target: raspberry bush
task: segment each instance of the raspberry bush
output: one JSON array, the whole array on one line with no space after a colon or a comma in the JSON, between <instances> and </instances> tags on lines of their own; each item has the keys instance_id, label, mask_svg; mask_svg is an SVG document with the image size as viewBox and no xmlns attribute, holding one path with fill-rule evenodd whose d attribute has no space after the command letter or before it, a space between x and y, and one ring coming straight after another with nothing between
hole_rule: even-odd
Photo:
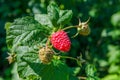
<instances>
[{"instance_id":1,"label":"raspberry bush","mask_svg":"<svg viewBox=\"0 0 120 80\"><path fill-rule=\"evenodd\" d=\"M16 70L16 76L18 80L80 80L84 79L89 80L98 80L98 78L95 73L96 73L96 70L94 65L89 64L86 60L82 59L82 55L77 58L71 57L68 55L71 51L71 47L74 43L71 42L71 39L74 39L76 36L81 35L86 36L90 33L90 29L88 23L89 19L85 22L79 22L79 25L66 27L66 26L70 21L72 17L73 14L71 10L60 10L58 6L54 3L50 3L47 8L47 14L36 14L33 16L29 16L16 19L15 19L13 23L8 22L5 26L7 35L6 40L9 51L9 58L8 56L9 63L13 63ZM70 67L65 63L66 59L70 59L77 62L77 67ZM83 68L82 64L86 65L85 71L86 75L84 76L78 76L77 74L81 72L82 66ZM70 31L71 27L76 29L76 34L72 36L68 35L73 32Z\"/></svg>"}]
</instances>

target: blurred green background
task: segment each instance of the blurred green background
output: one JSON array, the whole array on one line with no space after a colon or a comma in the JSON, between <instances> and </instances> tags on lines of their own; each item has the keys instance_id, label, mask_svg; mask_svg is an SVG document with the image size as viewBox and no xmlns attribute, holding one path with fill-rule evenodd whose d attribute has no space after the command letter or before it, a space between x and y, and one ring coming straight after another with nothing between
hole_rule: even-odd
<instances>
[{"instance_id":1,"label":"blurred green background","mask_svg":"<svg viewBox=\"0 0 120 80\"><path fill-rule=\"evenodd\" d=\"M83 56L83 59L87 60L90 63L96 64L95 65L97 69L97 74L101 79L102 80L120 80L120 0L54 0L59 6L60 9L71 9L73 12L73 17L69 25L77 25L78 23L78 19L79 17L83 23L85 21L89 18L87 17L91 17L91 19L89 23L91 30L91 34L88 36L87 37L81 36L76 37L72 42L75 43L72 45L72 49L70 52L69 56L76 57L78 52L81 52ZM49 3L50 0L0 0L0 80L11 80L12 74L13 68L12 70L13 65L9 65L6 59L7 55L7 49L5 41L5 37L6 35L5 31L4 26L6 22L11 22L15 19L19 17L28 16L33 16L34 14L41 13L46 13L46 8ZM69 67L70 66L73 67L77 65L72 61L69 60L67 63ZM74 53L76 54L71 54ZM84 71L83 74L84 76Z\"/></svg>"}]
</instances>

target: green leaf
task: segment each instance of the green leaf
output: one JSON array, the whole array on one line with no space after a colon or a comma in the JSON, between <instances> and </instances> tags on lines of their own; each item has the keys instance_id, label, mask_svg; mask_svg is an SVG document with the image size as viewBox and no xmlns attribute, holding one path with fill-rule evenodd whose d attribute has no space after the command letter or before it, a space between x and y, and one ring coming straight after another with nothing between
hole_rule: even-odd
<instances>
[{"instance_id":1,"label":"green leaf","mask_svg":"<svg viewBox=\"0 0 120 80\"><path fill-rule=\"evenodd\" d=\"M65 25L66 24L71 20L73 14L71 10L60 10L60 14L59 12L60 17L58 21L57 20L57 24Z\"/></svg>"},{"instance_id":2,"label":"green leaf","mask_svg":"<svg viewBox=\"0 0 120 80\"><path fill-rule=\"evenodd\" d=\"M50 34L50 31L51 29L45 26L43 26L32 18L33 17L25 17L17 19L12 23L12 25L6 28L7 30L7 35L6 39L7 41L7 45L14 50L15 48L16 47L22 45L26 45L30 46L32 45L36 45L38 44Z\"/></svg>"},{"instance_id":3,"label":"green leaf","mask_svg":"<svg viewBox=\"0 0 120 80\"><path fill-rule=\"evenodd\" d=\"M88 76L94 76L96 71L95 66L90 64L88 64L86 68L86 72Z\"/></svg>"},{"instance_id":4,"label":"green leaf","mask_svg":"<svg viewBox=\"0 0 120 80\"><path fill-rule=\"evenodd\" d=\"M102 80L120 80L120 76L117 74L110 74L101 79Z\"/></svg>"},{"instance_id":5,"label":"green leaf","mask_svg":"<svg viewBox=\"0 0 120 80\"><path fill-rule=\"evenodd\" d=\"M53 27L52 23L49 18L47 14L35 14L34 19L35 17L35 20L39 22L41 24L49 27Z\"/></svg>"},{"instance_id":6,"label":"green leaf","mask_svg":"<svg viewBox=\"0 0 120 80\"><path fill-rule=\"evenodd\" d=\"M69 73L68 68L64 63L59 60L54 60L49 64L48 65L44 64L41 63L38 57L38 53L35 52L33 48L32 50L32 46L31 48L26 46L21 46L20 48L19 46L16 50L17 54L17 56L18 72L20 77L26 79L26 77L34 76L35 78L35 75L37 79L38 77L42 79L43 80L69 80Z\"/></svg>"},{"instance_id":7,"label":"green leaf","mask_svg":"<svg viewBox=\"0 0 120 80\"><path fill-rule=\"evenodd\" d=\"M0 80L5 80L1 77L0 75Z\"/></svg>"},{"instance_id":8,"label":"green leaf","mask_svg":"<svg viewBox=\"0 0 120 80\"><path fill-rule=\"evenodd\" d=\"M54 26L55 27L59 27L57 25L57 21L59 18L59 10L58 6L54 3L52 3L48 5L47 9L48 15L51 21Z\"/></svg>"},{"instance_id":9,"label":"green leaf","mask_svg":"<svg viewBox=\"0 0 120 80\"><path fill-rule=\"evenodd\" d=\"M49 65L45 65L41 71L40 73L39 71L39 73L42 78L42 80L69 80L69 76L68 67L63 63L59 60L55 60ZM45 75L48 74L50 75Z\"/></svg>"},{"instance_id":10,"label":"green leaf","mask_svg":"<svg viewBox=\"0 0 120 80\"><path fill-rule=\"evenodd\" d=\"M116 74L116 73L120 74L120 66L115 64L111 64L110 68L108 70L109 73Z\"/></svg>"},{"instance_id":11,"label":"green leaf","mask_svg":"<svg viewBox=\"0 0 120 80\"><path fill-rule=\"evenodd\" d=\"M113 14L111 18L111 22L115 27L120 26L120 12L116 12L118 13Z\"/></svg>"},{"instance_id":12,"label":"green leaf","mask_svg":"<svg viewBox=\"0 0 120 80\"><path fill-rule=\"evenodd\" d=\"M12 80L21 80L19 77L17 70L17 63L15 62L11 71L12 75Z\"/></svg>"},{"instance_id":13,"label":"green leaf","mask_svg":"<svg viewBox=\"0 0 120 80\"><path fill-rule=\"evenodd\" d=\"M86 67L87 80L99 80L97 76L96 75L96 69L94 65L90 64L89 63Z\"/></svg>"},{"instance_id":14,"label":"green leaf","mask_svg":"<svg viewBox=\"0 0 120 80\"><path fill-rule=\"evenodd\" d=\"M108 47L108 52L107 56L109 57L108 60L109 63L111 64L115 63L119 63L120 61L120 51L119 46L112 45L108 45L107 49Z\"/></svg>"},{"instance_id":15,"label":"green leaf","mask_svg":"<svg viewBox=\"0 0 120 80\"><path fill-rule=\"evenodd\" d=\"M72 69L71 67L69 71L71 72L71 75L72 73L75 77L80 71L80 67L72 67Z\"/></svg>"},{"instance_id":16,"label":"green leaf","mask_svg":"<svg viewBox=\"0 0 120 80\"><path fill-rule=\"evenodd\" d=\"M9 27L13 24L10 22L6 22L5 27L6 30L9 30Z\"/></svg>"},{"instance_id":17,"label":"green leaf","mask_svg":"<svg viewBox=\"0 0 120 80\"><path fill-rule=\"evenodd\" d=\"M77 80L79 79L75 76L79 73L80 69L80 67L71 67L73 68L69 68L69 71L71 75L70 76L70 80Z\"/></svg>"},{"instance_id":18,"label":"green leaf","mask_svg":"<svg viewBox=\"0 0 120 80\"><path fill-rule=\"evenodd\" d=\"M34 49L32 45L32 47L24 46L20 46L18 47L17 47L15 51L17 54L16 53L17 57L16 59L17 61L17 67L18 73L21 78L25 78L30 76L33 75L37 76L37 75L30 66L30 65L27 64L27 62L29 62L33 63L31 62L36 63L40 63L38 56L38 50L35 50L38 48ZM34 66L33 64L32 66Z\"/></svg>"},{"instance_id":19,"label":"green leaf","mask_svg":"<svg viewBox=\"0 0 120 80\"><path fill-rule=\"evenodd\" d=\"M112 29L109 33L108 31L108 35L112 37L114 40L119 39L120 33L120 29Z\"/></svg>"},{"instance_id":20,"label":"green leaf","mask_svg":"<svg viewBox=\"0 0 120 80\"><path fill-rule=\"evenodd\" d=\"M9 29L12 24L13 23L7 22L6 21L5 28L8 35L8 33ZM8 41L6 41L8 49L9 48L13 46L11 45L10 45ZM11 40L10 39L10 41L11 41Z\"/></svg>"}]
</instances>

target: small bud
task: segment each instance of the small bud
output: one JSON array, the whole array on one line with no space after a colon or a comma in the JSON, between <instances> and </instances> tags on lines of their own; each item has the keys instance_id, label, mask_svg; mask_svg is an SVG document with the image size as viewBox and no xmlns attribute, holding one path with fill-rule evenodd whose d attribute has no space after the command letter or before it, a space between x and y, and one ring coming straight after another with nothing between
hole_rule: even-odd
<instances>
[{"instance_id":1,"label":"small bud","mask_svg":"<svg viewBox=\"0 0 120 80\"><path fill-rule=\"evenodd\" d=\"M15 61L15 59L16 55L14 54L9 54L9 55L6 59L8 60L9 64L10 64Z\"/></svg>"},{"instance_id":2,"label":"small bud","mask_svg":"<svg viewBox=\"0 0 120 80\"><path fill-rule=\"evenodd\" d=\"M42 63L46 64L50 62L51 62L51 61L53 57L54 52L49 48L48 47L44 47L40 49L39 52L39 59L40 59Z\"/></svg>"},{"instance_id":3,"label":"small bud","mask_svg":"<svg viewBox=\"0 0 120 80\"><path fill-rule=\"evenodd\" d=\"M80 32L81 35L85 36L89 35L91 30L90 29L87 23L82 23L82 26Z\"/></svg>"},{"instance_id":4,"label":"small bud","mask_svg":"<svg viewBox=\"0 0 120 80\"><path fill-rule=\"evenodd\" d=\"M85 22L81 22L80 18L79 20L79 24L75 26L77 27L77 33L73 36L71 37L73 38L80 34L81 35L86 36L90 34L90 29L88 23L90 19L90 18Z\"/></svg>"},{"instance_id":5,"label":"small bud","mask_svg":"<svg viewBox=\"0 0 120 80\"><path fill-rule=\"evenodd\" d=\"M78 30L81 35L86 36L90 34L90 29L88 23L90 19L90 17L86 22L82 22L82 24L79 19L79 25Z\"/></svg>"},{"instance_id":6,"label":"small bud","mask_svg":"<svg viewBox=\"0 0 120 80\"><path fill-rule=\"evenodd\" d=\"M8 61L10 65L13 61L13 57L11 55L6 58Z\"/></svg>"}]
</instances>

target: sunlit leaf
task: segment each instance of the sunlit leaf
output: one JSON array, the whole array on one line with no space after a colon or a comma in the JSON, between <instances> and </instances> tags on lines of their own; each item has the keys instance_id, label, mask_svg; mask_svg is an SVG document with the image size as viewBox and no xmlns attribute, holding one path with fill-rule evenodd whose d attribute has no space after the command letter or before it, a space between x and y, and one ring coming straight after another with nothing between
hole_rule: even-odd
<instances>
[{"instance_id":1,"label":"sunlit leaf","mask_svg":"<svg viewBox=\"0 0 120 80\"><path fill-rule=\"evenodd\" d=\"M53 27L52 23L48 17L48 15L46 14L35 14L35 18L34 16L35 20L36 20L41 24L46 26Z\"/></svg>"},{"instance_id":2,"label":"sunlit leaf","mask_svg":"<svg viewBox=\"0 0 120 80\"><path fill-rule=\"evenodd\" d=\"M47 8L48 16L50 19L52 23L55 27L59 27L57 25L57 21L59 18L59 10L58 6L54 3L50 3Z\"/></svg>"},{"instance_id":3,"label":"sunlit leaf","mask_svg":"<svg viewBox=\"0 0 120 80\"><path fill-rule=\"evenodd\" d=\"M21 45L29 45L27 46L35 45L39 44L42 40L43 39L47 38L50 33L51 30L49 30L51 29L45 26L43 26L32 18L33 17L24 17L22 18L17 19L12 23L13 24L9 26L9 29L7 26L7 38L6 36L7 44L8 46L12 46L12 50L13 49L18 46Z\"/></svg>"},{"instance_id":4,"label":"sunlit leaf","mask_svg":"<svg viewBox=\"0 0 120 80\"><path fill-rule=\"evenodd\" d=\"M66 24L71 20L73 14L71 10L60 10L60 14L59 12L60 17L58 21L57 20L57 24L65 25Z\"/></svg>"},{"instance_id":5,"label":"sunlit leaf","mask_svg":"<svg viewBox=\"0 0 120 80\"><path fill-rule=\"evenodd\" d=\"M111 18L111 21L113 25L117 27L118 26L120 26L120 12L116 12L118 13L113 14Z\"/></svg>"}]
</instances>

